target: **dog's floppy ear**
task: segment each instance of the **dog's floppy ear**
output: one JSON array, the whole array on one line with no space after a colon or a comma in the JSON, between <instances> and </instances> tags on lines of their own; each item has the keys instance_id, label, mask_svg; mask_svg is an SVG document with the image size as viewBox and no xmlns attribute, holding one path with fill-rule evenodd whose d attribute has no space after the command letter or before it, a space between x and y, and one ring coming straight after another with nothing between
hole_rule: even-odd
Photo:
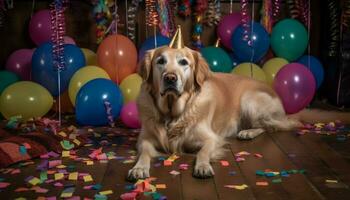
<instances>
[{"instance_id":1,"label":"dog's floppy ear","mask_svg":"<svg viewBox=\"0 0 350 200\"><path fill-rule=\"evenodd\" d=\"M198 87L201 87L206 79L210 76L210 71L209 67L207 63L200 53L196 51L192 51L192 53L194 57L195 62L194 77L195 82Z\"/></svg>"},{"instance_id":2,"label":"dog's floppy ear","mask_svg":"<svg viewBox=\"0 0 350 200\"><path fill-rule=\"evenodd\" d=\"M142 61L139 63L138 68L138 73L142 78L144 81L148 81L149 80L151 75L152 61L153 56L154 52L154 50L148 50L145 55Z\"/></svg>"}]
</instances>

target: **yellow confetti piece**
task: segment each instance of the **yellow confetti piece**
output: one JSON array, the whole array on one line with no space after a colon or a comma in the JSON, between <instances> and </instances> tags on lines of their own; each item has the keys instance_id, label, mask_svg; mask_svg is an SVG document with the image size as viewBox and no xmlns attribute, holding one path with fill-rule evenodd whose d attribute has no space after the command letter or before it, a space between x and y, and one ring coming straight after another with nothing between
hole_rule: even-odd
<instances>
[{"instance_id":1,"label":"yellow confetti piece","mask_svg":"<svg viewBox=\"0 0 350 200\"><path fill-rule=\"evenodd\" d=\"M89 160L84 162L86 162L86 165L93 165L95 163L93 161Z\"/></svg>"},{"instance_id":2,"label":"yellow confetti piece","mask_svg":"<svg viewBox=\"0 0 350 200\"><path fill-rule=\"evenodd\" d=\"M64 174L62 173L56 173L54 176L55 180L60 180L64 178Z\"/></svg>"},{"instance_id":3,"label":"yellow confetti piece","mask_svg":"<svg viewBox=\"0 0 350 200\"><path fill-rule=\"evenodd\" d=\"M74 143L78 146L82 143L77 139L74 139L73 142Z\"/></svg>"},{"instance_id":4,"label":"yellow confetti piece","mask_svg":"<svg viewBox=\"0 0 350 200\"><path fill-rule=\"evenodd\" d=\"M28 182L32 185L36 185L40 183L41 181L39 178L35 177L33 178Z\"/></svg>"},{"instance_id":5,"label":"yellow confetti piece","mask_svg":"<svg viewBox=\"0 0 350 200\"><path fill-rule=\"evenodd\" d=\"M67 134L64 132L62 131L57 134L63 137L67 137Z\"/></svg>"},{"instance_id":6,"label":"yellow confetti piece","mask_svg":"<svg viewBox=\"0 0 350 200\"><path fill-rule=\"evenodd\" d=\"M93 181L93 177L92 179L91 175L87 175L83 177L84 181L85 182L89 182Z\"/></svg>"},{"instance_id":7,"label":"yellow confetti piece","mask_svg":"<svg viewBox=\"0 0 350 200\"><path fill-rule=\"evenodd\" d=\"M70 172L68 179L71 180L77 180L78 178L78 172L72 172L71 174Z\"/></svg>"},{"instance_id":8,"label":"yellow confetti piece","mask_svg":"<svg viewBox=\"0 0 350 200\"><path fill-rule=\"evenodd\" d=\"M62 151L62 157L69 157L70 155L70 151Z\"/></svg>"},{"instance_id":9,"label":"yellow confetti piece","mask_svg":"<svg viewBox=\"0 0 350 200\"><path fill-rule=\"evenodd\" d=\"M56 166L56 168L61 169L67 168L66 167L66 165L61 165L63 164Z\"/></svg>"},{"instance_id":10,"label":"yellow confetti piece","mask_svg":"<svg viewBox=\"0 0 350 200\"><path fill-rule=\"evenodd\" d=\"M98 193L101 195L108 195L113 194L113 191L111 190L105 190L107 191L102 191Z\"/></svg>"},{"instance_id":11,"label":"yellow confetti piece","mask_svg":"<svg viewBox=\"0 0 350 200\"><path fill-rule=\"evenodd\" d=\"M243 185L226 185L223 187L230 188L231 188L239 190L243 190L247 188L249 186L245 184L241 184Z\"/></svg>"},{"instance_id":12,"label":"yellow confetti piece","mask_svg":"<svg viewBox=\"0 0 350 200\"><path fill-rule=\"evenodd\" d=\"M338 183L338 181L336 180L328 180L327 178L326 183Z\"/></svg>"},{"instance_id":13,"label":"yellow confetti piece","mask_svg":"<svg viewBox=\"0 0 350 200\"><path fill-rule=\"evenodd\" d=\"M157 184L154 186L158 189L166 189L166 187L167 189L166 184Z\"/></svg>"}]
</instances>

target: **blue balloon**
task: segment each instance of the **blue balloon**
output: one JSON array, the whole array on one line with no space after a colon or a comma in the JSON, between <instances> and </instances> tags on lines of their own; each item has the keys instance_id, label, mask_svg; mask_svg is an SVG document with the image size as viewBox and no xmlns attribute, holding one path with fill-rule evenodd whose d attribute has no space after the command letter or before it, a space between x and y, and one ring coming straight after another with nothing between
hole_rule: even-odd
<instances>
[{"instance_id":1,"label":"blue balloon","mask_svg":"<svg viewBox=\"0 0 350 200\"><path fill-rule=\"evenodd\" d=\"M314 76L316 81L317 89L320 87L324 79L324 71L322 63L315 57L310 55L304 55L297 60L297 62L302 64L306 66L312 72Z\"/></svg>"},{"instance_id":2,"label":"blue balloon","mask_svg":"<svg viewBox=\"0 0 350 200\"><path fill-rule=\"evenodd\" d=\"M123 103L123 99L121 91L117 85L112 81L107 79L99 78L90 81L83 86L79 91L77 95L75 111L76 111L76 118L77 122L81 125L85 125L98 126L108 125L109 122L105 104L106 101L110 103L111 109L111 114L114 120L119 116Z\"/></svg>"},{"instance_id":3,"label":"blue balloon","mask_svg":"<svg viewBox=\"0 0 350 200\"><path fill-rule=\"evenodd\" d=\"M253 22L253 25L249 28L250 32L248 34L248 39L246 42L244 39L244 30L245 30L242 25L241 25L237 27L232 35L231 39L231 43L233 48L233 51L239 60L243 62L252 62L256 63L262 59L268 51L270 42L269 34L268 33L259 23ZM252 41L252 45L250 47L248 44L248 40Z\"/></svg>"},{"instance_id":4,"label":"blue balloon","mask_svg":"<svg viewBox=\"0 0 350 200\"><path fill-rule=\"evenodd\" d=\"M52 44L50 41L39 46L34 52L32 59L32 79L43 86L54 96L58 96L62 93L68 88L69 82L74 73L79 69L85 65L85 60L83 52L77 46L70 44L64 44L64 52L65 70L60 72L60 91L58 91L58 72L54 68L53 63L52 48Z\"/></svg>"},{"instance_id":5,"label":"blue balloon","mask_svg":"<svg viewBox=\"0 0 350 200\"><path fill-rule=\"evenodd\" d=\"M148 37L142 44L139 50L139 60L142 60L147 50L153 49L157 47L162 47L160 46L168 45L170 43L171 39L160 34L157 34L156 37L152 36ZM155 43L155 38L156 40L156 46Z\"/></svg>"}]
</instances>

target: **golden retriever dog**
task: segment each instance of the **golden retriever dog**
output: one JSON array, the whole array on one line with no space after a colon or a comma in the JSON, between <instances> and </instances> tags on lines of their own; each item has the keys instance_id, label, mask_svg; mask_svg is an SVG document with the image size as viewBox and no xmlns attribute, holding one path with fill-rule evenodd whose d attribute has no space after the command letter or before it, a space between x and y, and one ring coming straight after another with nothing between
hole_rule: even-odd
<instances>
[{"instance_id":1,"label":"golden retriever dog","mask_svg":"<svg viewBox=\"0 0 350 200\"><path fill-rule=\"evenodd\" d=\"M142 77L143 81L137 103L142 126L137 145L139 155L137 163L128 173L128 179L133 180L149 177L150 163L152 158L167 153L196 152L196 160L193 175L199 178L207 178L213 176L214 172L209 162L223 154L223 146L227 137L236 137L240 139L252 139L265 132L294 129L302 125L299 121L302 118L311 121L315 116L305 111L295 115L287 116L280 100L271 87L264 83L253 79L232 74L216 73L211 72L206 62L199 53L188 48L176 49L165 46L147 52L139 67L139 73ZM350 114L338 114L336 116L350 123Z\"/></svg>"}]
</instances>

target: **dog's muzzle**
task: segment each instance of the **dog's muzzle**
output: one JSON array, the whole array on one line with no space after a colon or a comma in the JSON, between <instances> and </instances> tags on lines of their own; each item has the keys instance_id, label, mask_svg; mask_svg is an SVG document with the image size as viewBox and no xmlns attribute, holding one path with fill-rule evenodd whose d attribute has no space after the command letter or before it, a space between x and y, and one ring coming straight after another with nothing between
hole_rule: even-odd
<instances>
[{"instance_id":1,"label":"dog's muzzle","mask_svg":"<svg viewBox=\"0 0 350 200\"><path fill-rule=\"evenodd\" d=\"M172 73L165 73L163 77L163 84L164 88L162 92L161 91L161 96L163 96L167 93L173 93L178 96L180 96L180 93L178 89L177 84L178 78L176 74Z\"/></svg>"}]
</instances>

